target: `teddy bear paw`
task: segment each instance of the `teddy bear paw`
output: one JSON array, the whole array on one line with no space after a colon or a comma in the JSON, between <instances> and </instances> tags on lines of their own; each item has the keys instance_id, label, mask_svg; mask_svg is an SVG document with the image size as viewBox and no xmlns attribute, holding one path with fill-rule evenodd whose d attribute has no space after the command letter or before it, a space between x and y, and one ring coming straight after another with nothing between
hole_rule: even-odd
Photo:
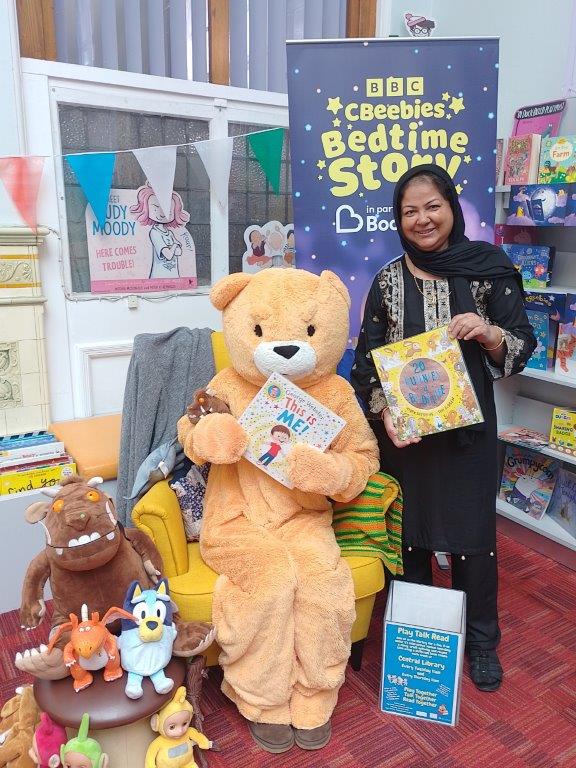
<instances>
[{"instance_id":1,"label":"teddy bear paw","mask_svg":"<svg viewBox=\"0 0 576 768\"><path fill-rule=\"evenodd\" d=\"M194 428L193 439L193 447L195 455L213 464L233 464L240 460L248 445L248 437L245 431L230 413L213 413L202 418Z\"/></svg>"},{"instance_id":2,"label":"teddy bear paw","mask_svg":"<svg viewBox=\"0 0 576 768\"><path fill-rule=\"evenodd\" d=\"M323 452L309 444L302 443L294 446L287 459L287 474L294 487L305 492L331 496L339 493L347 487L350 481L352 473L352 468L348 460L344 457L330 452Z\"/></svg>"}]
</instances>

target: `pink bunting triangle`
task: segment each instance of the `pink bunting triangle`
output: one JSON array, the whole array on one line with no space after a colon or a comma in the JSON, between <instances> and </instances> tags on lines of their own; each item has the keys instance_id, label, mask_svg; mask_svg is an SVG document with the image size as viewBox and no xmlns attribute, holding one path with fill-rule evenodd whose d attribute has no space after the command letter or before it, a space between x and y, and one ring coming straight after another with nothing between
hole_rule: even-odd
<instances>
[{"instance_id":1,"label":"pink bunting triangle","mask_svg":"<svg viewBox=\"0 0 576 768\"><path fill-rule=\"evenodd\" d=\"M24 222L32 229L36 229L37 223L37 198L43 169L44 157L29 156L27 157L6 157L0 158L0 178Z\"/></svg>"}]
</instances>

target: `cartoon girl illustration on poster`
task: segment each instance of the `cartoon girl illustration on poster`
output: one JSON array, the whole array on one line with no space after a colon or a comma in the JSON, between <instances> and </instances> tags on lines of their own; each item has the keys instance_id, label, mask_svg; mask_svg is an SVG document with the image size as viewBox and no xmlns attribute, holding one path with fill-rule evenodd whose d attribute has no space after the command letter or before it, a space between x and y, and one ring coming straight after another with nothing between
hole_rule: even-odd
<instances>
[{"instance_id":1,"label":"cartoon girl illustration on poster","mask_svg":"<svg viewBox=\"0 0 576 768\"><path fill-rule=\"evenodd\" d=\"M168 216L162 210L152 188L147 184L138 190L137 203L129 208L139 223L145 226L150 226L149 236L152 246L152 260L149 275L149 279L175 278L180 276L179 267L179 258L182 254L182 244L175 234L175 230L182 227L189 221L190 217L183 207L182 199L178 193L173 192Z\"/></svg>"}]
</instances>

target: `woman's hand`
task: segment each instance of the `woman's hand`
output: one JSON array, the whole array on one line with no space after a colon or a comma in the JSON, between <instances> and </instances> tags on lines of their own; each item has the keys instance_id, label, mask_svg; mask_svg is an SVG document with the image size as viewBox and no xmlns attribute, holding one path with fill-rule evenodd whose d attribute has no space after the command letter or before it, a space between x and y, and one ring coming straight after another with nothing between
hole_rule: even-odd
<instances>
[{"instance_id":1,"label":"woman's hand","mask_svg":"<svg viewBox=\"0 0 576 768\"><path fill-rule=\"evenodd\" d=\"M386 408L381 412L381 417L388 436L396 448L403 448L421 441L420 437L411 438L403 441L399 439L397 430L394 426L391 414L388 408Z\"/></svg>"},{"instance_id":2,"label":"woman's hand","mask_svg":"<svg viewBox=\"0 0 576 768\"><path fill-rule=\"evenodd\" d=\"M471 312L454 316L451 321L448 327L448 331L451 338L469 341L474 340L487 347L493 346L498 343L501 334L500 329L496 326L489 325L484 319L477 314Z\"/></svg>"}]
</instances>

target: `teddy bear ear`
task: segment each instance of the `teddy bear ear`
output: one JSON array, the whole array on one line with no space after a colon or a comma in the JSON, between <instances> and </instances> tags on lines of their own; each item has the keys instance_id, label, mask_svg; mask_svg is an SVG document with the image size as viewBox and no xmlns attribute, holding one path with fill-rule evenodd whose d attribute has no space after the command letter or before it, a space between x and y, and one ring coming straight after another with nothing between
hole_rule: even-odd
<instances>
[{"instance_id":1,"label":"teddy bear ear","mask_svg":"<svg viewBox=\"0 0 576 768\"><path fill-rule=\"evenodd\" d=\"M348 309L350 309L351 301L349 293L347 288L340 278L333 272L329 270L323 270L320 275L320 281L321 289L331 288L336 290L346 302Z\"/></svg>"},{"instance_id":2,"label":"teddy bear ear","mask_svg":"<svg viewBox=\"0 0 576 768\"><path fill-rule=\"evenodd\" d=\"M246 273L233 273L219 280L213 287L210 292L210 299L215 308L221 311L245 288L250 281L252 276Z\"/></svg>"}]
</instances>

